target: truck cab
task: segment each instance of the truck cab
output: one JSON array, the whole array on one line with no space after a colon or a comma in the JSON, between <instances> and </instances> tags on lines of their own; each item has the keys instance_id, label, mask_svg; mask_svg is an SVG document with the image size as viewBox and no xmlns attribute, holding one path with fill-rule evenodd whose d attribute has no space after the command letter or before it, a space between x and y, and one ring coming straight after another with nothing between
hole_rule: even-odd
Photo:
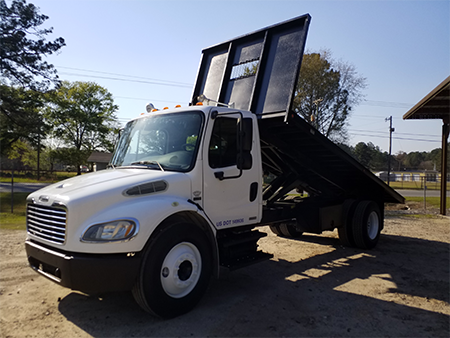
<instances>
[{"instance_id":1,"label":"truck cab","mask_svg":"<svg viewBox=\"0 0 450 338\"><path fill-rule=\"evenodd\" d=\"M134 289L138 299L144 299L151 283L140 281L150 268L145 266L156 257L165 257L164 267L166 276L155 282L177 299L202 280L206 280L221 264L231 266L237 258L249 262L256 259L256 242L263 234L250 230L262 219L262 173L258 129L255 115L247 111L213 106L196 105L189 107L150 112L130 121L123 130L110 164L109 169L76 177L47 187L29 195L27 210L27 223L28 237L26 241L28 260L33 269L63 286L89 293ZM169 239L183 238L183 242L161 248L159 236ZM229 241L226 229L240 228L237 244ZM158 315L167 316L162 310L157 310L145 300L140 302L144 308ZM189 243L181 234L187 230L189 235L197 234ZM231 247L238 245L241 254L233 254ZM189 299L189 307L196 303ZM154 304L164 304L157 300ZM185 308L177 304L178 309Z\"/></svg>"}]
</instances>

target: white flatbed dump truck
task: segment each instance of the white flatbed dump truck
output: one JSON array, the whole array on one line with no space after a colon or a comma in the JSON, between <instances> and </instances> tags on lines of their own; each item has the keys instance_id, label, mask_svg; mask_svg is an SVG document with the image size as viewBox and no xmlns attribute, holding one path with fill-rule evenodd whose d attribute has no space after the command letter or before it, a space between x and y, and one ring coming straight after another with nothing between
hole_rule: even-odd
<instances>
[{"instance_id":1,"label":"white flatbed dump truck","mask_svg":"<svg viewBox=\"0 0 450 338\"><path fill-rule=\"evenodd\" d=\"M108 169L72 178L52 185L30 194L27 200L27 228L26 251L31 268L62 286L88 293L130 290L141 307L156 316L170 318L191 310L203 296L212 275L218 276L220 267L234 269L267 259L273 255L258 250L258 240L267 234L257 231L257 226L268 225L279 236L296 237L305 232L319 233L337 228L342 244L367 249L376 246L383 224L384 202L403 203L404 199L291 110L308 28L311 16L304 15L203 50L197 80L189 107L152 111L129 122L122 132ZM306 198L285 198L293 188L308 192ZM275 177L268 185L263 185L263 175Z\"/></svg>"}]
</instances>

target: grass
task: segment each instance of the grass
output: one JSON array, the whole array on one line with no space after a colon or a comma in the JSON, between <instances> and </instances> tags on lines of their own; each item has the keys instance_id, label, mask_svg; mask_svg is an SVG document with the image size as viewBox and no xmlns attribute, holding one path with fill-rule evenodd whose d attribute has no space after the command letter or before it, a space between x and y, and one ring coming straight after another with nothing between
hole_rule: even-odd
<instances>
[{"instance_id":1,"label":"grass","mask_svg":"<svg viewBox=\"0 0 450 338\"><path fill-rule=\"evenodd\" d=\"M433 219L437 218L437 216L433 214L402 214L401 217L404 217L418 219Z\"/></svg>"},{"instance_id":2,"label":"grass","mask_svg":"<svg viewBox=\"0 0 450 338\"><path fill-rule=\"evenodd\" d=\"M426 197L426 204L427 206L439 208L440 206L440 197ZM407 197L406 199L406 203L411 202L416 202L423 203L423 197ZM450 206L450 197L447 197L447 206Z\"/></svg>"},{"instance_id":3,"label":"grass","mask_svg":"<svg viewBox=\"0 0 450 338\"><path fill-rule=\"evenodd\" d=\"M419 181L405 181L401 182L395 181L394 182L390 182L390 187L394 189L423 189L423 182ZM440 190L440 182L427 182L427 190ZM447 183L447 190L450 190L450 183Z\"/></svg>"},{"instance_id":4,"label":"grass","mask_svg":"<svg viewBox=\"0 0 450 338\"><path fill-rule=\"evenodd\" d=\"M14 183L53 183L69 178L76 176L76 172L53 172L51 175L43 173L39 181L37 177L28 173L20 173L14 172ZM3 171L0 178L0 182L9 183L11 182L11 171Z\"/></svg>"},{"instance_id":5,"label":"grass","mask_svg":"<svg viewBox=\"0 0 450 338\"><path fill-rule=\"evenodd\" d=\"M18 192L14 194L13 214L11 211L11 193L0 193L0 229L25 230L26 228L26 198L29 193L18 193Z\"/></svg>"}]
</instances>

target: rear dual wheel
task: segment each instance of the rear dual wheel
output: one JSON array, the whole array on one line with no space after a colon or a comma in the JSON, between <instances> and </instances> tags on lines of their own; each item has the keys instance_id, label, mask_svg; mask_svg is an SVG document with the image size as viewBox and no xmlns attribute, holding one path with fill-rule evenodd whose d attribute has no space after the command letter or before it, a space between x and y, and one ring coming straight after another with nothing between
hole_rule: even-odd
<instances>
[{"instance_id":1,"label":"rear dual wheel","mask_svg":"<svg viewBox=\"0 0 450 338\"><path fill-rule=\"evenodd\" d=\"M383 221L379 206L373 201L360 201L355 210L352 227L353 233L353 237L356 247L364 249L370 249L376 246L381 232Z\"/></svg>"},{"instance_id":2,"label":"rear dual wheel","mask_svg":"<svg viewBox=\"0 0 450 338\"><path fill-rule=\"evenodd\" d=\"M297 238L301 236L302 236L303 232L300 231L296 228L295 224L289 223L279 223L281 224L271 225L270 227L272 232L279 236L290 238Z\"/></svg>"},{"instance_id":3,"label":"rear dual wheel","mask_svg":"<svg viewBox=\"0 0 450 338\"><path fill-rule=\"evenodd\" d=\"M338 229L339 238L342 244L348 246L355 246L364 249L370 249L376 246L379 239L380 233L383 226L383 218L378 204L373 201L367 200L363 201L347 200L344 204L343 209L344 217L343 226Z\"/></svg>"},{"instance_id":4,"label":"rear dual wheel","mask_svg":"<svg viewBox=\"0 0 450 338\"><path fill-rule=\"evenodd\" d=\"M342 227L338 228L338 234L341 244L345 246L354 247L355 245L352 232L352 222L353 218L354 210L357 204L355 200L349 199L344 202L342 209L343 214Z\"/></svg>"},{"instance_id":5,"label":"rear dual wheel","mask_svg":"<svg viewBox=\"0 0 450 338\"><path fill-rule=\"evenodd\" d=\"M139 277L133 289L133 295L138 304L146 311L163 318L172 318L190 311L201 299L207 288L212 271L212 265L210 245L204 232L195 225L187 223L174 223L160 230L147 246L144 253L143 261Z\"/></svg>"}]
</instances>

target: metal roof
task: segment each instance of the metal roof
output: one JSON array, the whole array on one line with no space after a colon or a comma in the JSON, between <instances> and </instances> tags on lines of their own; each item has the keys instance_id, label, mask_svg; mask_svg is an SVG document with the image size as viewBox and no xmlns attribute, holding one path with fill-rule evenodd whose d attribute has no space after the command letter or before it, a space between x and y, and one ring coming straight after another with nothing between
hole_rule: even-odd
<instances>
[{"instance_id":1,"label":"metal roof","mask_svg":"<svg viewBox=\"0 0 450 338\"><path fill-rule=\"evenodd\" d=\"M440 213L446 216L446 202L447 190L446 186L448 169L447 167L448 139L450 132L450 76L449 76L403 116L403 119L443 119L442 134L442 143L441 170Z\"/></svg>"},{"instance_id":2,"label":"metal roof","mask_svg":"<svg viewBox=\"0 0 450 338\"><path fill-rule=\"evenodd\" d=\"M412 108L408 112L403 115L403 119L442 119L447 121L448 124L450 117L450 76L449 76L419 102Z\"/></svg>"}]
</instances>

